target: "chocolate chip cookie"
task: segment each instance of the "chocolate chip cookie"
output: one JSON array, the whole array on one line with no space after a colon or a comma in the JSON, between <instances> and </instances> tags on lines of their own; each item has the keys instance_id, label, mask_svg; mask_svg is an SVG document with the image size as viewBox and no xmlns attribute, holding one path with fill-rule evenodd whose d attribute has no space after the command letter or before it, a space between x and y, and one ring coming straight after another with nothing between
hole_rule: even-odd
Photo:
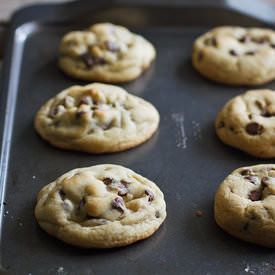
<instances>
[{"instance_id":1,"label":"chocolate chip cookie","mask_svg":"<svg viewBox=\"0 0 275 275\"><path fill-rule=\"evenodd\" d=\"M55 146L65 149L77 150L92 153L101 153L121 151L136 146L150 138L157 129L159 122L159 115L157 110L148 102L138 97L131 95L120 87L106 84L95 83L84 86L73 86L63 91L47 102L39 111L35 119L35 127L41 137Z\"/></svg>"},{"instance_id":2,"label":"chocolate chip cookie","mask_svg":"<svg viewBox=\"0 0 275 275\"><path fill-rule=\"evenodd\" d=\"M66 173L53 182L44 187L39 193L37 199L37 204L35 208L35 215L39 224L45 231L59 239L72 245L88 248L106 248L124 246L145 238L149 237L156 231L166 218L166 207L163 194L157 186L149 180L137 174L131 170L117 165L106 164L83 168L76 169Z\"/></svg>"},{"instance_id":3,"label":"chocolate chip cookie","mask_svg":"<svg viewBox=\"0 0 275 275\"><path fill-rule=\"evenodd\" d=\"M107 82L123 82L130 81L138 77L145 69L149 67L151 62L155 59L156 53L152 44L144 38L131 32L124 27L115 25L108 23L101 23L93 25L86 30L80 31L74 31L65 35L61 41L59 53L59 67L67 74L76 78L89 81L93 80Z\"/></svg>"},{"instance_id":4,"label":"chocolate chip cookie","mask_svg":"<svg viewBox=\"0 0 275 275\"><path fill-rule=\"evenodd\" d=\"M193 65L202 75L214 81L231 85L259 85L275 79L275 32L269 29L253 28L244 28L238 27L224 26L213 29L199 37L195 42L193 48L193 58L192 56Z\"/></svg>"},{"instance_id":5,"label":"chocolate chip cookie","mask_svg":"<svg viewBox=\"0 0 275 275\"><path fill-rule=\"evenodd\" d=\"M275 92L270 90L251 90L230 100L223 108L218 115L216 119L215 126L217 135L224 143L237 148L257 157L266 158L271 158L275 157L275 137L274 133L275 117Z\"/></svg>"},{"instance_id":6,"label":"chocolate chip cookie","mask_svg":"<svg viewBox=\"0 0 275 275\"><path fill-rule=\"evenodd\" d=\"M215 198L215 218L217 223L223 230L236 237L249 242L268 247L275 247L275 164L266 164L240 168L234 171L223 182L218 189Z\"/></svg>"}]
</instances>

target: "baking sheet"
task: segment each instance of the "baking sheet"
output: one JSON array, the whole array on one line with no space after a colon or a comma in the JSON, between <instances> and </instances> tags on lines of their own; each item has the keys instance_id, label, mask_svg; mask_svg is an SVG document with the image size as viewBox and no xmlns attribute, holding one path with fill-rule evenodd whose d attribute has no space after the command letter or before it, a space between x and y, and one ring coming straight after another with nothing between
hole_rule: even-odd
<instances>
[{"instance_id":1,"label":"baking sheet","mask_svg":"<svg viewBox=\"0 0 275 275\"><path fill-rule=\"evenodd\" d=\"M274 162L254 158L222 144L215 135L214 122L217 113L229 98L245 91L247 87L228 87L210 82L199 75L191 66L191 50L194 39L212 27L226 24L249 26L269 26L271 19L266 16L265 9L258 10L260 20L241 13L221 1L214 7L215 1L208 1L205 7L202 0L192 5L187 1L180 1L139 4L117 2L105 6L105 1L97 10L90 0L81 3L30 7L19 12L13 18L4 66L0 100L2 140L1 169L0 179L1 187L1 256L2 274L177 274L274 274L275 263L273 250L260 247L240 241L223 232L215 223L213 215L213 201L216 189L225 177L233 170L241 166ZM161 118L159 130L148 142L125 152L101 155L94 155L78 152L65 151L52 147L37 135L33 126L33 119L40 106L61 90L73 84L86 84L84 82L71 79L63 74L56 66L57 49L61 38L67 31L85 28L91 24L106 21L122 24L150 40L156 47L157 59L147 71L137 80L123 85L130 93L140 96L154 104L160 113ZM70 169L104 163L111 163L123 165L154 181L164 193L167 204L168 218L158 231L150 238L127 247L107 250L84 250L70 246L50 236L40 229L35 220L33 212L38 190ZM275 90L275 82L263 86ZM195 216L198 209L203 213L202 217ZM244 5L249 1L242 1Z\"/></svg>"}]
</instances>

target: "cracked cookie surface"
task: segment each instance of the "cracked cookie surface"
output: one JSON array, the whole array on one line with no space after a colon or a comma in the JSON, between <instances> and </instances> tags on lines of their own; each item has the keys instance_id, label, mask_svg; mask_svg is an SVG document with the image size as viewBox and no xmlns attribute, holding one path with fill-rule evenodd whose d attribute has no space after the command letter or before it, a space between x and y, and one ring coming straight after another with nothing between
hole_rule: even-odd
<instances>
[{"instance_id":1,"label":"cracked cookie surface","mask_svg":"<svg viewBox=\"0 0 275 275\"><path fill-rule=\"evenodd\" d=\"M47 102L39 111L35 119L35 128L43 139L60 148L83 151L91 153L100 153L121 151L136 146L150 138L157 129L159 122L159 115L157 110L148 102L138 97L131 95L118 86L96 83L84 86L73 86L61 92Z\"/></svg>"},{"instance_id":2,"label":"cracked cookie surface","mask_svg":"<svg viewBox=\"0 0 275 275\"><path fill-rule=\"evenodd\" d=\"M218 137L226 144L244 151L254 156L264 158L271 158L275 157L275 137L274 133L275 115L275 92L271 90L251 90L234 98L227 102L226 104L219 113L216 119L215 126Z\"/></svg>"},{"instance_id":3,"label":"cracked cookie surface","mask_svg":"<svg viewBox=\"0 0 275 275\"><path fill-rule=\"evenodd\" d=\"M218 225L227 232L236 237L249 242L268 247L275 247L275 164L267 164L263 165L258 165L240 168L232 172L223 182L218 189L215 198L215 203L214 207L215 211L215 219Z\"/></svg>"},{"instance_id":4,"label":"cracked cookie surface","mask_svg":"<svg viewBox=\"0 0 275 275\"><path fill-rule=\"evenodd\" d=\"M115 25L108 23L102 23L93 25L86 30L80 31L74 31L67 34L62 38L59 51L59 67L67 74L73 77L89 81L118 82L123 82L130 81L136 78L147 68L154 59L156 54L155 50L152 44L141 36L130 32L129 30L122 26Z\"/></svg>"},{"instance_id":5,"label":"cracked cookie surface","mask_svg":"<svg viewBox=\"0 0 275 275\"><path fill-rule=\"evenodd\" d=\"M37 204L35 208L35 216L40 226L48 233L67 243L77 246L89 248L104 248L128 245L139 240L147 238L156 231L166 218L166 207L163 194L157 186L152 182L129 169L116 165L106 164L83 168L75 169L66 173L53 182L44 187L39 193L37 199Z\"/></svg>"},{"instance_id":6,"label":"cracked cookie surface","mask_svg":"<svg viewBox=\"0 0 275 275\"><path fill-rule=\"evenodd\" d=\"M204 76L214 81L231 85L259 85L275 79L275 32L269 29L253 28L244 28L238 27L224 26L213 29L199 37L194 43L193 48L192 62L194 67Z\"/></svg>"}]
</instances>

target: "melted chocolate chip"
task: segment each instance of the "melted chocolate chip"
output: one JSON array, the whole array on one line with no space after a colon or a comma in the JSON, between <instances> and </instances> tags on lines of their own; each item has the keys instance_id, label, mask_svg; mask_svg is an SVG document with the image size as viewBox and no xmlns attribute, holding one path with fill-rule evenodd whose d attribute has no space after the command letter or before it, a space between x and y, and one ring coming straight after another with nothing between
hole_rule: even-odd
<instances>
[{"instance_id":1,"label":"melted chocolate chip","mask_svg":"<svg viewBox=\"0 0 275 275\"><path fill-rule=\"evenodd\" d=\"M259 109L263 110L264 108L263 103L261 101L257 100L256 99L255 103Z\"/></svg>"},{"instance_id":2,"label":"melted chocolate chip","mask_svg":"<svg viewBox=\"0 0 275 275\"><path fill-rule=\"evenodd\" d=\"M161 212L157 211L156 210L155 215L156 218L160 218L160 213Z\"/></svg>"},{"instance_id":3,"label":"melted chocolate chip","mask_svg":"<svg viewBox=\"0 0 275 275\"><path fill-rule=\"evenodd\" d=\"M258 190L254 190L249 193L248 198L252 201L257 201L261 200L262 195L262 191Z\"/></svg>"},{"instance_id":4,"label":"melted chocolate chip","mask_svg":"<svg viewBox=\"0 0 275 275\"><path fill-rule=\"evenodd\" d=\"M230 55L234 56L238 56L238 53L234 50L233 49L229 51Z\"/></svg>"},{"instance_id":5,"label":"melted chocolate chip","mask_svg":"<svg viewBox=\"0 0 275 275\"><path fill-rule=\"evenodd\" d=\"M251 135L260 135L262 133L263 129L263 127L259 124L255 122L253 122L248 124L247 124L246 128L246 132Z\"/></svg>"},{"instance_id":6,"label":"melted chocolate chip","mask_svg":"<svg viewBox=\"0 0 275 275\"><path fill-rule=\"evenodd\" d=\"M82 55L81 54L80 58L85 64L88 69L90 69L97 65L103 65L107 63L106 59L102 57L97 57L93 56L89 53L86 53Z\"/></svg>"},{"instance_id":7,"label":"melted chocolate chip","mask_svg":"<svg viewBox=\"0 0 275 275\"><path fill-rule=\"evenodd\" d=\"M252 169L245 169L241 171L241 175L245 176L243 175L249 175L253 172Z\"/></svg>"},{"instance_id":8,"label":"melted chocolate chip","mask_svg":"<svg viewBox=\"0 0 275 275\"><path fill-rule=\"evenodd\" d=\"M151 202L154 200L154 195L150 190L146 189L145 192L145 193L148 197L148 201Z\"/></svg>"},{"instance_id":9,"label":"melted chocolate chip","mask_svg":"<svg viewBox=\"0 0 275 275\"><path fill-rule=\"evenodd\" d=\"M249 180L251 183L255 184L259 181L258 180L257 176L246 176L245 179Z\"/></svg>"},{"instance_id":10,"label":"melted chocolate chip","mask_svg":"<svg viewBox=\"0 0 275 275\"><path fill-rule=\"evenodd\" d=\"M240 41L238 42L245 43L250 41L250 37L246 35L242 37L238 40Z\"/></svg>"},{"instance_id":11,"label":"melted chocolate chip","mask_svg":"<svg viewBox=\"0 0 275 275\"><path fill-rule=\"evenodd\" d=\"M249 114L248 117L251 121L252 118L252 114Z\"/></svg>"},{"instance_id":12,"label":"melted chocolate chip","mask_svg":"<svg viewBox=\"0 0 275 275\"><path fill-rule=\"evenodd\" d=\"M219 129L224 127L225 125L226 124L222 121L221 120L218 124L217 128Z\"/></svg>"},{"instance_id":13,"label":"melted chocolate chip","mask_svg":"<svg viewBox=\"0 0 275 275\"><path fill-rule=\"evenodd\" d=\"M59 193L62 199L64 199L65 195L66 195L64 191L61 189L60 188Z\"/></svg>"},{"instance_id":14,"label":"melted chocolate chip","mask_svg":"<svg viewBox=\"0 0 275 275\"><path fill-rule=\"evenodd\" d=\"M249 56L255 55L255 51L249 51L244 53L246 54L244 55L251 55Z\"/></svg>"},{"instance_id":15,"label":"melted chocolate chip","mask_svg":"<svg viewBox=\"0 0 275 275\"><path fill-rule=\"evenodd\" d=\"M114 180L115 179L109 178L104 178L103 180L104 184L108 185L112 183Z\"/></svg>"},{"instance_id":16,"label":"melted chocolate chip","mask_svg":"<svg viewBox=\"0 0 275 275\"><path fill-rule=\"evenodd\" d=\"M112 203L112 207L118 209L123 213L125 211L125 207L123 199L120 197L115 197L117 198L113 199Z\"/></svg>"},{"instance_id":17,"label":"melted chocolate chip","mask_svg":"<svg viewBox=\"0 0 275 275\"><path fill-rule=\"evenodd\" d=\"M265 187L267 186L267 182L269 178L267 177L263 177L261 181L262 186Z\"/></svg>"},{"instance_id":18,"label":"melted chocolate chip","mask_svg":"<svg viewBox=\"0 0 275 275\"><path fill-rule=\"evenodd\" d=\"M104 43L107 49L112 52L116 52L120 51L120 48L118 44L114 42L110 41L105 41Z\"/></svg>"}]
</instances>

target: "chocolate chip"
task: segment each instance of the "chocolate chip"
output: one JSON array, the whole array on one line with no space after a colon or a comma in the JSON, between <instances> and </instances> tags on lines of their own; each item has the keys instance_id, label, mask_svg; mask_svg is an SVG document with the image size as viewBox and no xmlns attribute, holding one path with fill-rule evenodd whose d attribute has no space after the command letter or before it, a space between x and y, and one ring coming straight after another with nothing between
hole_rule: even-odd
<instances>
[{"instance_id":1,"label":"chocolate chip","mask_svg":"<svg viewBox=\"0 0 275 275\"><path fill-rule=\"evenodd\" d=\"M57 106L51 110L49 116L50 118L54 118L56 115L58 111Z\"/></svg>"},{"instance_id":2,"label":"chocolate chip","mask_svg":"<svg viewBox=\"0 0 275 275\"><path fill-rule=\"evenodd\" d=\"M89 97L85 96L87 97L83 97L80 101L79 105L84 104L89 105L90 101L89 102Z\"/></svg>"},{"instance_id":3,"label":"chocolate chip","mask_svg":"<svg viewBox=\"0 0 275 275\"><path fill-rule=\"evenodd\" d=\"M263 110L265 107L263 103L261 101L257 100L256 99L255 103L259 109Z\"/></svg>"},{"instance_id":4,"label":"chocolate chip","mask_svg":"<svg viewBox=\"0 0 275 275\"><path fill-rule=\"evenodd\" d=\"M221 120L218 124L217 128L219 129L224 127L225 125L226 124L222 121Z\"/></svg>"},{"instance_id":5,"label":"chocolate chip","mask_svg":"<svg viewBox=\"0 0 275 275\"><path fill-rule=\"evenodd\" d=\"M243 229L245 230L248 230L249 224L249 222L248 222L244 225Z\"/></svg>"},{"instance_id":6,"label":"chocolate chip","mask_svg":"<svg viewBox=\"0 0 275 275\"><path fill-rule=\"evenodd\" d=\"M253 190L253 192L252 190L248 196L248 198L252 201L257 201L261 200L262 192L263 191L257 190Z\"/></svg>"},{"instance_id":7,"label":"chocolate chip","mask_svg":"<svg viewBox=\"0 0 275 275\"><path fill-rule=\"evenodd\" d=\"M275 170L273 167L266 167L267 172L268 171Z\"/></svg>"},{"instance_id":8,"label":"chocolate chip","mask_svg":"<svg viewBox=\"0 0 275 275\"><path fill-rule=\"evenodd\" d=\"M94 105L90 108L93 110L98 110L99 108L99 106L95 105Z\"/></svg>"},{"instance_id":9,"label":"chocolate chip","mask_svg":"<svg viewBox=\"0 0 275 275\"><path fill-rule=\"evenodd\" d=\"M87 214L86 217L86 219L96 219L98 217L91 216Z\"/></svg>"},{"instance_id":10,"label":"chocolate chip","mask_svg":"<svg viewBox=\"0 0 275 275\"><path fill-rule=\"evenodd\" d=\"M253 122L248 124L247 124L246 128L246 132L251 135L260 135L262 133L263 129L263 127L259 124L255 122Z\"/></svg>"},{"instance_id":11,"label":"chocolate chip","mask_svg":"<svg viewBox=\"0 0 275 275\"><path fill-rule=\"evenodd\" d=\"M248 117L251 121L252 118L252 114L249 114Z\"/></svg>"},{"instance_id":12,"label":"chocolate chip","mask_svg":"<svg viewBox=\"0 0 275 275\"><path fill-rule=\"evenodd\" d=\"M238 54L235 50L231 50L229 51L230 55L234 56L238 56Z\"/></svg>"},{"instance_id":13,"label":"chocolate chip","mask_svg":"<svg viewBox=\"0 0 275 275\"><path fill-rule=\"evenodd\" d=\"M120 196L124 196L128 193L128 189L124 187L125 188L121 188L118 192L119 197Z\"/></svg>"},{"instance_id":14,"label":"chocolate chip","mask_svg":"<svg viewBox=\"0 0 275 275\"><path fill-rule=\"evenodd\" d=\"M256 184L258 181L258 177L256 176L246 176L245 179L249 180L251 183Z\"/></svg>"},{"instance_id":15,"label":"chocolate chip","mask_svg":"<svg viewBox=\"0 0 275 275\"><path fill-rule=\"evenodd\" d=\"M255 51L249 51L244 53L246 54L244 55L252 55L250 56L255 55Z\"/></svg>"},{"instance_id":16,"label":"chocolate chip","mask_svg":"<svg viewBox=\"0 0 275 275\"><path fill-rule=\"evenodd\" d=\"M274 114L269 113L267 110L264 110L261 115L264 117L270 117L274 115Z\"/></svg>"},{"instance_id":17,"label":"chocolate chip","mask_svg":"<svg viewBox=\"0 0 275 275\"><path fill-rule=\"evenodd\" d=\"M120 181L123 186L127 187L130 183L124 180L122 180Z\"/></svg>"},{"instance_id":18,"label":"chocolate chip","mask_svg":"<svg viewBox=\"0 0 275 275\"><path fill-rule=\"evenodd\" d=\"M83 198L80 202L78 208L79 210L85 206L86 202L85 198Z\"/></svg>"},{"instance_id":19,"label":"chocolate chip","mask_svg":"<svg viewBox=\"0 0 275 275\"><path fill-rule=\"evenodd\" d=\"M217 42L216 38L207 38L204 42L206 45L211 46L211 45L217 47Z\"/></svg>"},{"instance_id":20,"label":"chocolate chip","mask_svg":"<svg viewBox=\"0 0 275 275\"><path fill-rule=\"evenodd\" d=\"M263 187L266 187L267 185L267 181L270 179L267 177L263 177L261 181L261 185L262 183Z\"/></svg>"},{"instance_id":21,"label":"chocolate chip","mask_svg":"<svg viewBox=\"0 0 275 275\"><path fill-rule=\"evenodd\" d=\"M240 41L238 42L245 43L250 41L250 37L246 35L242 37L238 40Z\"/></svg>"},{"instance_id":22,"label":"chocolate chip","mask_svg":"<svg viewBox=\"0 0 275 275\"><path fill-rule=\"evenodd\" d=\"M230 131L234 132L234 127L231 126L229 129L230 129Z\"/></svg>"},{"instance_id":23,"label":"chocolate chip","mask_svg":"<svg viewBox=\"0 0 275 275\"><path fill-rule=\"evenodd\" d=\"M252 169L245 169L241 171L241 175L245 176L243 175L249 175L253 172Z\"/></svg>"},{"instance_id":24,"label":"chocolate chip","mask_svg":"<svg viewBox=\"0 0 275 275\"><path fill-rule=\"evenodd\" d=\"M154 195L150 190L146 189L145 192L145 193L148 197L148 201L151 202L154 200Z\"/></svg>"},{"instance_id":25,"label":"chocolate chip","mask_svg":"<svg viewBox=\"0 0 275 275\"><path fill-rule=\"evenodd\" d=\"M157 211L156 210L155 215L156 218L160 218L160 213L161 212Z\"/></svg>"},{"instance_id":26,"label":"chocolate chip","mask_svg":"<svg viewBox=\"0 0 275 275\"><path fill-rule=\"evenodd\" d=\"M63 200L65 196L66 195L64 191L62 190L64 189L60 189L59 192L60 195Z\"/></svg>"},{"instance_id":27,"label":"chocolate chip","mask_svg":"<svg viewBox=\"0 0 275 275\"><path fill-rule=\"evenodd\" d=\"M79 111L77 111L76 116L76 118L80 118L82 116L86 113L87 113L87 111L81 110Z\"/></svg>"},{"instance_id":28,"label":"chocolate chip","mask_svg":"<svg viewBox=\"0 0 275 275\"><path fill-rule=\"evenodd\" d=\"M86 53L82 55L81 54L80 58L85 64L88 69L90 69L97 65L103 65L107 63L106 59L102 57L97 57L93 56L89 53Z\"/></svg>"},{"instance_id":29,"label":"chocolate chip","mask_svg":"<svg viewBox=\"0 0 275 275\"><path fill-rule=\"evenodd\" d=\"M118 209L123 213L125 211L125 207L123 199L120 197L115 197L117 198L113 199L112 203L112 207Z\"/></svg>"},{"instance_id":30,"label":"chocolate chip","mask_svg":"<svg viewBox=\"0 0 275 275\"><path fill-rule=\"evenodd\" d=\"M196 210L196 215L199 217L203 216L202 215L202 213L199 209L197 212Z\"/></svg>"},{"instance_id":31,"label":"chocolate chip","mask_svg":"<svg viewBox=\"0 0 275 275\"><path fill-rule=\"evenodd\" d=\"M204 56L204 55L201 51L198 55L197 61L200 62L201 62Z\"/></svg>"},{"instance_id":32,"label":"chocolate chip","mask_svg":"<svg viewBox=\"0 0 275 275\"><path fill-rule=\"evenodd\" d=\"M104 184L108 185L112 183L114 180L115 179L109 178L104 178L103 180Z\"/></svg>"},{"instance_id":33,"label":"chocolate chip","mask_svg":"<svg viewBox=\"0 0 275 275\"><path fill-rule=\"evenodd\" d=\"M252 41L259 44L269 43L269 39L266 37L261 37L259 38L252 38Z\"/></svg>"},{"instance_id":34,"label":"chocolate chip","mask_svg":"<svg viewBox=\"0 0 275 275\"><path fill-rule=\"evenodd\" d=\"M105 41L104 43L107 49L112 52L116 52L120 51L120 48L118 44L114 42L110 41Z\"/></svg>"}]
</instances>

